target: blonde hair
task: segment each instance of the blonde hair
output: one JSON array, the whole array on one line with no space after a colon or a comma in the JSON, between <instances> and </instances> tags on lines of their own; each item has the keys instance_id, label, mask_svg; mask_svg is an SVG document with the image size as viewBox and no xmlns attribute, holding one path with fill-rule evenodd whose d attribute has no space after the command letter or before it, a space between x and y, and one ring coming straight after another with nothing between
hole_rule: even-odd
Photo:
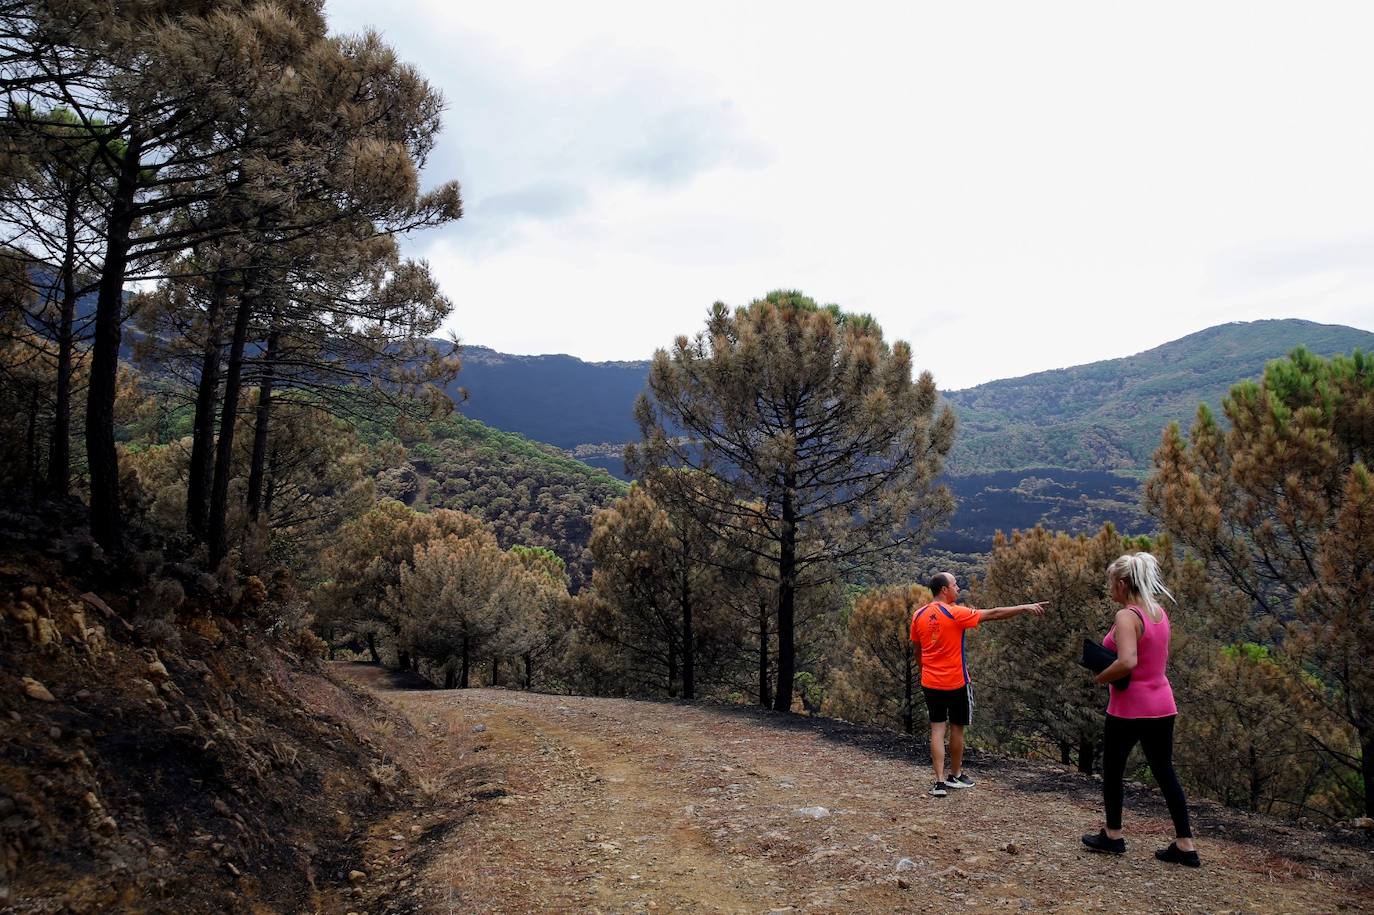
<instances>
[{"instance_id":1,"label":"blonde hair","mask_svg":"<svg viewBox=\"0 0 1374 915\"><path fill-rule=\"evenodd\" d=\"M1155 556L1147 552L1137 552L1120 556L1110 564L1107 571L1110 579L1114 581L1118 580L1126 582L1131 594L1141 599L1149 610L1163 609L1157 597L1167 597L1171 602L1175 602L1174 598L1163 582L1158 561Z\"/></svg>"}]
</instances>

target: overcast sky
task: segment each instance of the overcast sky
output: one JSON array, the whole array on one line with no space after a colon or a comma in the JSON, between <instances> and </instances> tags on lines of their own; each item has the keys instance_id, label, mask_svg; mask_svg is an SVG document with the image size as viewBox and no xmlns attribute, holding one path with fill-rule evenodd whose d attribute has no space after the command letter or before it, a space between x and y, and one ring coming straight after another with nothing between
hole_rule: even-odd
<instances>
[{"instance_id":1,"label":"overcast sky","mask_svg":"<svg viewBox=\"0 0 1374 915\"><path fill-rule=\"evenodd\" d=\"M467 215L457 224L416 238L409 250L428 259L456 307L450 326L464 341L514 353L567 353L589 360L640 359L701 327L712 301L741 304L784 287L878 318L888 337L906 339L943 389L1129 354L1225 321L1292 316L1374 330L1374 53L1374 3L1029 3L565 2L452 3L448 0L327 0L334 31L376 29L446 95L445 128L425 177L462 182Z\"/></svg>"}]
</instances>

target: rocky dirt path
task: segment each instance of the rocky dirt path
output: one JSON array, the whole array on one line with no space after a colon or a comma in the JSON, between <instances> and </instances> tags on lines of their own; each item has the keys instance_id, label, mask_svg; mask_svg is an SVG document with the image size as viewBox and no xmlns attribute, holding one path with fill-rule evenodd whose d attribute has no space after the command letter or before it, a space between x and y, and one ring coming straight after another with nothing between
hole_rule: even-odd
<instances>
[{"instance_id":1,"label":"rocky dirt path","mask_svg":"<svg viewBox=\"0 0 1374 915\"><path fill-rule=\"evenodd\" d=\"M1168 842L1168 819L1161 800L1143 789L1127 795L1128 855L1111 859L1080 850L1078 836L1099 822L1097 783L1051 766L975 755L966 767L979 786L939 799L928 797L929 763L899 737L832 722L702 706L542 695L500 690L437 691L396 688L378 667L341 664L340 672L367 685L410 723L386 729L398 763L422 784L431 800L413 812L373 827L360 895L349 903L360 913L663 912L1329 912L1374 910L1374 846L1367 836L1312 833L1204 805L1197 809L1203 870L1157 864L1150 852Z\"/></svg>"}]
</instances>

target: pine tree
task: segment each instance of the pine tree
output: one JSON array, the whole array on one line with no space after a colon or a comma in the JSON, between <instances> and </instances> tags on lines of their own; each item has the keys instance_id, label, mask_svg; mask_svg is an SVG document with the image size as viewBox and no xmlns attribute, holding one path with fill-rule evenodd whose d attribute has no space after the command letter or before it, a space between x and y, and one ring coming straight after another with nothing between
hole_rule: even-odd
<instances>
[{"instance_id":1,"label":"pine tree","mask_svg":"<svg viewBox=\"0 0 1374 915\"><path fill-rule=\"evenodd\" d=\"M851 653L836 675L836 687L831 691L832 707L841 717L861 722L900 727L907 734L914 734L918 670L915 665L909 630L912 613L932 599L929 590L920 585L874 589L858 596L850 612L846 627L846 646Z\"/></svg>"},{"instance_id":2,"label":"pine tree","mask_svg":"<svg viewBox=\"0 0 1374 915\"><path fill-rule=\"evenodd\" d=\"M394 603L388 603L388 594L400 586L402 568L413 560L415 546L450 535L465 537L481 528L481 523L470 516L444 509L422 514L392 500L383 500L367 513L343 526L319 561L321 582L313 597L318 611L316 626L331 644L342 634L364 642L374 662L382 660L377 639L396 641L400 619Z\"/></svg>"},{"instance_id":3,"label":"pine tree","mask_svg":"<svg viewBox=\"0 0 1374 915\"><path fill-rule=\"evenodd\" d=\"M365 235L388 234L455 218L461 209L455 184L421 194L417 178L437 131L441 99L413 69L401 65L375 34L345 39L328 38L320 5L310 0L200 4L149 2L132 9L102 3L33 1L0 8L0 82L12 112L59 111L81 124L82 142L94 147L100 199L92 224L102 239L92 269L98 278L85 428L93 531L105 547L118 547L121 534L119 479L113 412L128 281L166 276L169 260L190 253L212 279L207 334L204 349L203 394L219 390L218 360L226 346L217 466L210 474L208 519L212 555L224 553L225 475L231 455L249 333L272 312L273 292L283 266L265 256L342 219ZM207 436L213 434L214 396L198 397L192 487L206 480ZM7 135L21 126L53 132L54 126L7 117ZM188 501L196 512L202 493L194 491ZM264 415L270 408L271 396L259 398ZM6 161L16 160L11 144L5 144Z\"/></svg>"},{"instance_id":4,"label":"pine tree","mask_svg":"<svg viewBox=\"0 0 1374 915\"><path fill-rule=\"evenodd\" d=\"M1301 814L1310 810L1314 795L1332 790L1328 762L1312 751L1308 733L1321 726L1325 740L1339 735L1339 728L1323 725L1324 716L1309 684L1301 683L1294 672L1274 659L1269 649L1252 642L1223 646L1204 640L1201 652L1189 652L1192 671L1180 698L1179 738L1176 745L1177 764L1183 777L1203 793L1231 806L1267 813Z\"/></svg>"},{"instance_id":5,"label":"pine tree","mask_svg":"<svg viewBox=\"0 0 1374 915\"><path fill-rule=\"evenodd\" d=\"M594 558L593 584L595 599L584 604L579 624L595 638L615 648L632 679L632 687L678 696L682 658L682 618L674 569L688 561L677 550L676 536L669 515L642 486L634 485L624 497L594 515L590 549Z\"/></svg>"},{"instance_id":6,"label":"pine tree","mask_svg":"<svg viewBox=\"0 0 1374 915\"><path fill-rule=\"evenodd\" d=\"M938 409L935 383L928 371L913 382L910 347L904 341L889 345L871 316L843 314L836 306L822 307L799 293L781 290L733 312L717 302L704 331L654 355L647 393L635 408L644 441L626 450L627 467L641 477L661 467L693 472L670 474L663 498L681 507L741 556L740 569L753 568L753 559L763 559L776 592L778 659L774 709L790 710L797 663L796 615L799 590L820 586L900 548L920 542L952 512L952 499L936 480L952 442L955 417L948 409Z\"/></svg>"},{"instance_id":7,"label":"pine tree","mask_svg":"<svg viewBox=\"0 0 1374 915\"><path fill-rule=\"evenodd\" d=\"M54 376L50 394L44 390L44 400L52 400L44 487L55 496L68 495L72 460L70 442L74 384L85 355L80 343L88 335L88 321L77 318L78 301L93 291L98 272L95 257L101 240L98 231L102 195L99 136L103 125L85 126L65 107L39 112L21 106L0 122L12 153L10 180L0 181L0 211L10 235L0 253L31 292L18 301L33 303L23 310L22 332L9 338L38 347L35 357L51 363Z\"/></svg>"},{"instance_id":8,"label":"pine tree","mask_svg":"<svg viewBox=\"0 0 1374 915\"><path fill-rule=\"evenodd\" d=\"M568 579L565 562L549 549L516 544L507 551L508 557L531 581L527 603L520 618L518 630L513 637L514 649L524 667L523 684L527 690L533 687L541 667L549 661L557 658L565 651L573 623L571 602L568 592Z\"/></svg>"},{"instance_id":9,"label":"pine tree","mask_svg":"<svg viewBox=\"0 0 1374 915\"><path fill-rule=\"evenodd\" d=\"M1243 593L1254 607L1250 631L1258 638L1277 633L1276 657L1303 683L1303 671L1315 672L1320 686L1312 691L1327 714L1354 732L1348 745L1323 739L1318 728L1309 736L1326 754L1362 781L1365 814L1374 816L1374 669L1368 661L1374 648L1374 483L1368 470L1374 450L1374 357L1360 352L1324 359L1298 348L1286 359L1270 362L1261 381L1237 384L1223 403L1227 429L1203 405L1186 440L1176 425L1166 430L1146 489L1147 505L1164 526L1216 574Z\"/></svg>"},{"instance_id":10,"label":"pine tree","mask_svg":"<svg viewBox=\"0 0 1374 915\"><path fill-rule=\"evenodd\" d=\"M500 549L490 531L479 527L463 535L451 534L415 544L411 562L400 565L398 582L387 596L388 613L394 620L400 652L428 660L458 675L446 684L468 688L473 667L480 656L496 658L505 653L521 612L527 609L533 581L515 568L517 564ZM498 677L493 665L493 684Z\"/></svg>"},{"instance_id":11,"label":"pine tree","mask_svg":"<svg viewBox=\"0 0 1374 915\"><path fill-rule=\"evenodd\" d=\"M1078 771L1092 773L1101 736L1105 691L1091 682L1077 665L1083 638L1101 640L1117 612L1105 589L1106 568L1117 556L1143 545L1119 534L1109 523L1092 538L1052 532L1040 527L1006 536L998 533L988 562L986 578L977 586L976 600L997 606L1029 600L1046 601L1046 614L1033 631L996 630L978 644L977 667L998 673L979 684L978 695L1004 733L1018 739L1044 739L1057 748L1065 764L1076 754ZM1160 548L1156 555L1165 556L1168 548Z\"/></svg>"}]
</instances>

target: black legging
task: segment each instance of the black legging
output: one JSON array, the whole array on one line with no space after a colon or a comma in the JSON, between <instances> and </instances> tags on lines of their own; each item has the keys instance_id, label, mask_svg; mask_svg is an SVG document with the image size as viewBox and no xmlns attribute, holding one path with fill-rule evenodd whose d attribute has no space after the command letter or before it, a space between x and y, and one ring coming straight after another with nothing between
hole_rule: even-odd
<instances>
[{"instance_id":1,"label":"black legging","mask_svg":"<svg viewBox=\"0 0 1374 915\"><path fill-rule=\"evenodd\" d=\"M1123 780L1127 759L1136 742L1140 743L1151 771L1162 791L1174 824L1176 837L1192 838L1185 796L1172 764L1173 733L1176 716L1157 718L1123 718L1107 715L1104 736L1103 786L1107 829L1122 829Z\"/></svg>"}]
</instances>

